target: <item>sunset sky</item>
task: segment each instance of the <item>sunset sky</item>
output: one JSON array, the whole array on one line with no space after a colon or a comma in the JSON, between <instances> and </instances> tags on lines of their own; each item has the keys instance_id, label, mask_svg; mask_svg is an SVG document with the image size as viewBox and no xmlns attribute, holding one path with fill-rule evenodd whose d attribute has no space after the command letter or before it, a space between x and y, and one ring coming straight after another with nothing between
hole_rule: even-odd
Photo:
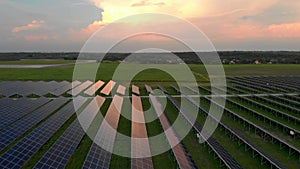
<instances>
[{"instance_id":1,"label":"sunset sky","mask_svg":"<svg viewBox=\"0 0 300 169\"><path fill-rule=\"evenodd\" d=\"M130 15L148 12L158 12L173 15L187 20L195 25L206 34L215 46L217 50L300 50L300 0L254 0L250 1L240 0L192 0L188 1L176 0L65 0L1 0L0 3L0 52L17 51L40 51L44 52L61 51L79 51L87 39L97 30L119 19ZM180 28L174 28L169 31L176 31L181 30ZM130 29L130 26L124 26L120 29ZM157 38L158 44L161 38ZM156 26L160 27L159 21Z\"/></svg>"}]
</instances>

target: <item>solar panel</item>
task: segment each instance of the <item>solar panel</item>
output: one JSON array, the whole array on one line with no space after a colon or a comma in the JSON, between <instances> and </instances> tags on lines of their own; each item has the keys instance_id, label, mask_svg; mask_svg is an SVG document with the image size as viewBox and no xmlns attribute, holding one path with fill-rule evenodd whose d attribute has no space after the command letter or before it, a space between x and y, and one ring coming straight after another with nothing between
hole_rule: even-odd
<instances>
[{"instance_id":1,"label":"solar panel","mask_svg":"<svg viewBox=\"0 0 300 169\"><path fill-rule=\"evenodd\" d=\"M152 88L148 85L145 85L145 87L147 91L147 92L151 93L152 92Z\"/></svg>"},{"instance_id":2,"label":"solar panel","mask_svg":"<svg viewBox=\"0 0 300 169\"><path fill-rule=\"evenodd\" d=\"M241 116L232 111L227 108L224 108L224 113L230 114L229 115L229 117L231 117L235 120L241 121L241 123L247 126L248 126L249 130L252 128L254 128L256 132L254 133L257 134L260 136L259 133L263 133L264 137L265 135L264 139L268 138L273 142L271 143L275 143L277 142L279 144L280 148L285 147L288 149L290 155L293 155L291 154L296 153L300 158L300 150L292 145L281 139L275 135L259 126L256 124L255 124ZM212 101L216 106L223 107L217 103ZM228 100L230 104L230 102L232 101ZM205 100L208 100L206 97Z\"/></svg>"},{"instance_id":3,"label":"solar panel","mask_svg":"<svg viewBox=\"0 0 300 169\"><path fill-rule=\"evenodd\" d=\"M48 93L50 93L54 95L59 96L65 93L74 87L74 88L81 84L81 82L77 81L73 81L73 82L66 85L60 88L53 90Z\"/></svg>"},{"instance_id":4,"label":"solar panel","mask_svg":"<svg viewBox=\"0 0 300 169\"><path fill-rule=\"evenodd\" d=\"M179 168L183 169L187 169L198 168L195 163L194 161L186 150L183 144L180 140L177 133L176 132L173 128L169 128L171 127L171 125L168 119L161 108L162 108L162 106L159 102L155 96L150 95L150 97L152 104L153 105L164 131L168 131L167 130L170 132L165 132L166 136L170 146L174 146L172 149L174 155L178 164ZM148 91L151 92L152 92L152 90L150 86L148 86Z\"/></svg>"},{"instance_id":5,"label":"solar panel","mask_svg":"<svg viewBox=\"0 0 300 169\"><path fill-rule=\"evenodd\" d=\"M0 107L0 115L4 115L4 116L12 112L21 111L23 109L29 108L27 107L30 106L31 102L31 100L26 98L21 98L17 99L7 98L7 100L5 99L3 99L3 103L4 102Z\"/></svg>"},{"instance_id":6,"label":"solar panel","mask_svg":"<svg viewBox=\"0 0 300 169\"><path fill-rule=\"evenodd\" d=\"M209 137L207 132L204 129L202 132L202 125L198 122L193 123L193 121L192 117L190 117L188 112L184 109L186 108L180 108L180 104L172 97L173 96L167 95L168 98L175 107L183 116L193 127L198 134L200 134L200 137L203 138L207 138L206 142L209 146L221 160L228 168L242 168L240 164L220 145L213 137ZM168 94L166 90L161 86L159 86L160 89L164 91L165 91L166 94ZM175 89L177 88L173 86L174 90Z\"/></svg>"},{"instance_id":7,"label":"solar panel","mask_svg":"<svg viewBox=\"0 0 300 169\"><path fill-rule=\"evenodd\" d=\"M83 137L85 133L85 132L77 118L72 123L66 130L59 138L51 147L35 166L34 168L65 168L69 160L79 144ZM89 121L89 125L87 122L85 126L89 126L97 114L105 99L99 97L95 97L93 101L78 115L81 116L85 116L89 118L85 122ZM97 107L96 109L93 107Z\"/></svg>"},{"instance_id":8,"label":"solar panel","mask_svg":"<svg viewBox=\"0 0 300 169\"><path fill-rule=\"evenodd\" d=\"M65 98L60 98L59 99L55 99L55 100L50 102L36 110L34 112L18 121L12 124L0 131L0 151L7 147L8 145L21 136L49 115L69 100Z\"/></svg>"},{"instance_id":9,"label":"solar panel","mask_svg":"<svg viewBox=\"0 0 300 169\"><path fill-rule=\"evenodd\" d=\"M24 102L20 102L16 101L17 102L10 102L13 104L11 105L13 109L1 109L0 107L1 114L3 114L3 116L0 116L0 129L26 115L30 113L34 110L36 109L47 102L51 100L50 99L44 98L39 98L35 100L30 100L32 99L24 98L26 99L20 99L25 101Z\"/></svg>"},{"instance_id":10,"label":"solar panel","mask_svg":"<svg viewBox=\"0 0 300 169\"><path fill-rule=\"evenodd\" d=\"M90 169L101 168L97 166L102 166L101 169L109 169L111 156L112 154L109 152L103 149L95 143L93 143L90 149L87 157L85 160L84 164L82 168L85 169Z\"/></svg>"},{"instance_id":11,"label":"solar panel","mask_svg":"<svg viewBox=\"0 0 300 169\"><path fill-rule=\"evenodd\" d=\"M132 92L139 95L140 94L139 87L134 85L132 85Z\"/></svg>"},{"instance_id":12,"label":"solar panel","mask_svg":"<svg viewBox=\"0 0 300 169\"><path fill-rule=\"evenodd\" d=\"M108 169L110 165L111 155L112 150L113 152L113 147L115 140L118 125L120 114L119 110L121 110L123 102L123 98L117 95L115 95L106 114L104 119L101 124L101 125L95 137L93 145L92 145L88 154L85 160L83 167L85 169L102 168L106 168ZM106 147L105 149L101 148L105 146Z\"/></svg>"},{"instance_id":13,"label":"solar panel","mask_svg":"<svg viewBox=\"0 0 300 169\"><path fill-rule=\"evenodd\" d=\"M110 80L107 84L101 91L102 94L109 95L114 87L116 83L117 82L111 81Z\"/></svg>"},{"instance_id":14,"label":"solar panel","mask_svg":"<svg viewBox=\"0 0 300 169\"><path fill-rule=\"evenodd\" d=\"M88 87L94 83L90 81L87 81L74 88L70 91L67 93L73 96L77 96L78 95L84 90Z\"/></svg>"},{"instance_id":15,"label":"solar panel","mask_svg":"<svg viewBox=\"0 0 300 169\"><path fill-rule=\"evenodd\" d=\"M68 119L73 115L74 115L77 110L75 110L72 101L52 116L46 121L40 125L11 148L6 152L0 156L0 168L21 168L25 163L28 160L51 138ZM80 97L74 99L75 104L81 107L87 99Z\"/></svg>"},{"instance_id":16,"label":"solar panel","mask_svg":"<svg viewBox=\"0 0 300 169\"><path fill-rule=\"evenodd\" d=\"M132 123L131 144L131 168L134 169L138 169L153 168L152 158L148 139L147 133L144 116L142 106L141 98L137 96L133 95L132 96ZM143 138L145 139L140 139Z\"/></svg>"},{"instance_id":17,"label":"solar panel","mask_svg":"<svg viewBox=\"0 0 300 169\"><path fill-rule=\"evenodd\" d=\"M235 131L226 124L221 120L219 123L219 125L231 133L231 134L237 138L249 147L254 151L258 153L259 155L268 161L271 165L276 167L279 168L286 168L286 166L285 166L274 158L272 157L264 151L259 147L248 140L245 136L240 133ZM208 116L209 114L209 112L205 109L200 106L191 98L186 96L183 97L183 98L190 102L193 106L196 106L199 110L205 114L208 119L208 117L216 121L219 121L216 119L212 116ZM219 104L211 100L211 102L217 105L217 106L221 106L216 104ZM205 97L205 99L209 101L209 99Z\"/></svg>"},{"instance_id":18,"label":"solar panel","mask_svg":"<svg viewBox=\"0 0 300 169\"><path fill-rule=\"evenodd\" d=\"M102 81L100 80L98 81L88 89L84 92L86 94L91 96L95 94L97 90L99 90L105 83Z\"/></svg>"},{"instance_id":19,"label":"solar panel","mask_svg":"<svg viewBox=\"0 0 300 169\"><path fill-rule=\"evenodd\" d=\"M121 85L120 84L117 90L117 94L118 93L122 95L125 95L126 91L126 87L125 87Z\"/></svg>"}]
</instances>

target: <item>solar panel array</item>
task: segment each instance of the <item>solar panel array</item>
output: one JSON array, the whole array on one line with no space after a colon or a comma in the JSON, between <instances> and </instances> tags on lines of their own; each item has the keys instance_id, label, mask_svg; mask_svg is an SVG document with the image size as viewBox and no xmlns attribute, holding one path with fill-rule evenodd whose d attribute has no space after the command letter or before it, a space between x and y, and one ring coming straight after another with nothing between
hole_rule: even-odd
<instances>
[{"instance_id":1,"label":"solar panel array","mask_svg":"<svg viewBox=\"0 0 300 169\"><path fill-rule=\"evenodd\" d=\"M264 151L258 146L248 140L245 136L238 132L233 129L226 124L221 120L219 123L219 126L223 127L225 129L241 141L248 146L255 152L261 155L262 158L265 159L274 167L284 169L282 168L287 168L287 167L274 158L272 157ZM216 121L219 121L216 119L212 116L210 116L208 110L205 109L198 105L191 97L185 96L184 95L184 99L188 100L192 105L197 107L202 112L210 118ZM179 91L179 89L173 86L174 89L178 91ZM213 101L212 101L215 104L219 104ZM183 95L185 94L183 93L182 93ZM210 101L212 100L208 100Z\"/></svg>"},{"instance_id":2,"label":"solar panel array","mask_svg":"<svg viewBox=\"0 0 300 169\"><path fill-rule=\"evenodd\" d=\"M132 95L132 118L131 145L131 168L134 169L149 169L153 168L152 158L148 139L147 133L144 116L142 106L141 98L138 96Z\"/></svg>"},{"instance_id":3,"label":"solar panel array","mask_svg":"<svg viewBox=\"0 0 300 169\"><path fill-rule=\"evenodd\" d=\"M69 160L79 144L85 133L78 119L75 119L72 123L66 130L59 138L51 147L35 166L34 168L65 168ZM105 99L103 98L95 97L93 101L81 112L78 118L80 118L80 116L85 116L89 118L89 123L84 124L88 126L90 125L90 124L97 114Z\"/></svg>"},{"instance_id":4,"label":"solar panel array","mask_svg":"<svg viewBox=\"0 0 300 169\"><path fill-rule=\"evenodd\" d=\"M85 122L82 124L76 119L62 132L38 162L34 164L34 168L65 168L85 134L84 130L87 130L107 97L116 85L114 81L106 83L99 81L95 83L88 81L83 82L75 81L71 83L66 81L58 82L53 81L47 82L42 81L36 82L29 81L25 82L18 81L14 82L0 82L0 94L7 96L0 99L0 151L2 151L0 158L0 168L20 168L36 154L75 113L75 111L84 105L88 99L77 95L92 96L105 85L101 92L106 97L96 96L83 110L77 118ZM269 141L276 146L288 151L288 158L294 156L298 157L300 162L300 152L298 145L294 145L295 140L299 138L300 134L299 122L300 118L300 105L299 86L300 78L292 77L230 77L229 81L227 103L229 107L224 109L224 115L242 125L259 138ZM120 84L116 91L118 95L114 96L105 116L95 137L96 142L92 144L83 164L82 168L109 168L117 130L123 102L121 95L125 95L127 89ZM148 139L144 141L133 138L148 138L141 98L146 96L137 96L132 94L132 122L131 161L131 168L154 168ZM245 150L252 151L253 157L260 157L262 165L266 163L273 168L287 168L283 163L272 156L268 151L248 138L229 123L221 120L218 127L229 134L233 141L245 146ZM187 148L180 140L176 130L172 129L166 137L168 143L180 142L171 149L179 168L197 168L195 163ZM214 137L209 137L206 142L209 147L227 168L243 168ZM205 117L215 121L214 117L210 116L207 108L196 104L192 96L197 92L186 85L180 96L192 106L196 107ZM171 124L167 116L162 111L158 100L153 95L149 97L153 104L163 129L166 130L170 128ZM220 109L223 107L212 100L210 96L211 92L208 88L199 86L200 91L209 94L200 96L207 105L211 104ZM183 109L179 112L189 124L192 120L187 110ZM66 93L71 94L73 98L64 97L48 98L43 97L48 93L59 96ZM168 95L166 96L179 111L180 106L174 96ZM202 130L202 125L197 121L193 126L194 130L199 134ZM132 85L132 93L140 94L139 87ZM34 99L27 98L31 93L42 97ZM7 97L20 94L24 98L13 99ZM146 85L147 92L152 93L152 88ZM72 102L68 102L73 99L77 105L75 110ZM269 131L270 127L283 130ZM284 134L292 135L289 139L285 139ZM160 86L161 90L168 94L166 89ZM199 137L207 137L205 132ZM262 122L257 125L253 120ZM179 89L172 87L180 93ZM221 88L215 88L223 92ZM145 158L133 158L142 156Z\"/></svg>"},{"instance_id":5,"label":"solar panel array","mask_svg":"<svg viewBox=\"0 0 300 169\"><path fill-rule=\"evenodd\" d=\"M16 144L6 152L0 156L0 167L4 169L15 168L21 168L25 163L29 159L47 142L64 123L75 113L72 101L64 107L35 129ZM76 105L83 105L86 100L85 98L80 97L75 99Z\"/></svg>"},{"instance_id":6,"label":"solar panel array","mask_svg":"<svg viewBox=\"0 0 300 169\"><path fill-rule=\"evenodd\" d=\"M73 81L72 83L68 83L65 85L59 88L53 90L48 93L52 94L56 96L59 96L65 93L73 88L74 88L81 84L81 82L77 81Z\"/></svg>"},{"instance_id":7,"label":"solar panel array","mask_svg":"<svg viewBox=\"0 0 300 169\"><path fill-rule=\"evenodd\" d=\"M226 166L226 167L231 168L242 168L242 167L217 141L215 138L211 137L207 138L207 133L204 131L202 131L202 127L200 123L196 121L197 122L193 123L193 118L189 116L189 114L184 108L180 108L180 104L172 97L173 96L167 95L168 98L171 102L176 108L184 117L193 127L198 134L200 134L200 137L202 137L202 139L206 140L206 142L210 147L216 154ZM158 87L165 93L168 94L168 91L164 88L161 86ZM204 135L201 135L201 133L204 133Z\"/></svg>"},{"instance_id":8,"label":"solar panel array","mask_svg":"<svg viewBox=\"0 0 300 169\"><path fill-rule=\"evenodd\" d=\"M67 83L69 82L59 82L61 83L54 81L47 82L41 81L37 82L27 81L25 82L16 82L11 85L1 89L0 92L2 94L5 96L19 95L23 96L27 96L31 94L35 94L41 96L45 95L46 94L50 92L48 91L54 90L61 87Z\"/></svg>"},{"instance_id":9,"label":"solar panel array","mask_svg":"<svg viewBox=\"0 0 300 169\"><path fill-rule=\"evenodd\" d=\"M73 96L77 96L78 95L87 88L94 83L90 81L87 81L83 83L72 89L71 91L67 92L69 94Z\"/></svg>"},{"instance_id":10,"label":"solar panel array","mask_svg":"<svg viewBox=\"0 0 300 169\"><path fill-rule=\"evenodd\" d=\"M162 126L164 130L165 131L170 130L170 132L165 132L168 142L170 146L174 146L172 149L173 152L179 167L179 168L184 169L189 169L198 168L194 161L186 149L184 145L180 140L177 133L176 132L173 128L170 128L171 126L169 121L167 117L164 113L162 109L161 110L162 106L159 102L158 99L154 96L150 96L151 102L152 100L152 105L154 105L154 108ZM151 93L152 91L151 87L149 86L147 86L147 91Z\"/></svg>"},{"instance_id":11,"label":"solar panel array","mask_svg":"<svg viewBox=\"0 0 300 169\"><path fill-rule=\"evenodd\" d=\"M0 114L2 114L5 116L0 116L0 129L17 120L30 113L34 110L41 106L47 102L51 100L50 99L44 98L35 99L35 100L24 98L25 99L13 100L7 105L9 106L0 106ZM2 101L1 99L0 102Z\"/></svg>"},{"instance_id":12,"label":"solar panel array","mask_svg":"<svg viewBox=\"0 0 300 169\"><path fill-rule=\"evenodd\" d=\"M25 97L26 97L32 94L39 96L43 96L49 93L55 95L55 96L59 96L74 88L80 84L82 83L78 81L75 81L71 83L66 81L59 82L53 81L48 82L42 81L35 82L31 81L18 81L14 82L6 81L4 82L0 82L0 94L1 94L7 97L18 95Z\"/></svg>"},{"instance_id":13,"label":"solar panel array","mask_svg":"<svg viewBox=\"0 0 300 169\"><path fill-rule=\"evenodd\" d=\"M69 100L65 98L60 98L53 101L52 101L36 110L29 115L10 125L0 131L0 150L2 150L5 148L11 143L33 127L44 119Z\"/></svg>"},{"instance_id":14,"label":"solar panel array","mask_svg":"<svg viewBox=\"0 0 300 169\"><path fill-rule=\"evenodd\" d=\"M110 105L97 133L95 137L94 142L91 147L84 163L83 168L86 169L91 169L98 168L107 169L109 168L114 144L117 130L120 115L120 111L122 107L123 103L123 98L117 95L115 95Z\"/></svg>"}]
</instances>

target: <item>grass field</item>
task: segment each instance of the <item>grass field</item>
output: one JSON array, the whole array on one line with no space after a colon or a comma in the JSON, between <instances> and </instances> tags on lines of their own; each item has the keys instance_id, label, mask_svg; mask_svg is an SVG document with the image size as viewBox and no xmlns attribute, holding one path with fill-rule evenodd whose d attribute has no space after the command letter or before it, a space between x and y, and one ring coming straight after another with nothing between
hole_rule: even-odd
<instances>
[{"instance_id":1,"label":"grass field","mask_svg":"<svg viewBox=\"0 0 300 169\"><path fill-rule=\"evenodd\" d=\"M37 60L28 60L12 61L0 61L0 65L41 65L60 64L64 64L75 63L75 61L73 60L67 60L59 59L61 60L57 59L59 60L51 59L39 59Z\"/></svg>"},{"instance_id":2,"label":"grass field","mask_svg":"<svg viewBox=\"0 0 300 169\"><path fill-rule=\"evenodd\" d=\"M74 65L67 65L63 67L50 68L30 69L23 68L17 69L12 69L4 68L0 69L0 81L4 81L25 80L30 80L37 81L41 80L48 81L54 80L59 81L65 80L72 81ZM300 64L290 65L277 64L275 65L224 65L224 69L227 76L267 76L274 75L278 76L283 75L299 75L300 69ZM168 74L162 71L155 69L150 69L139 73L134 79L135 82L143 82L145 81L154 83L157 82L171 82L174 80ZM98 70L97 74L97 78L106 81L110 80L119 64L118 62L106 62L102 63ZM73 63L73 61L59 60L24 60L18 61L0 62L0 64L5 65L12 64L10 65L50 64L60 64ZM200 82L208 82L208 78L205 67L204 65L199 65L191 64L187 66L189 66L197 81ZM88 63L80 65L86 72L82 73L88 73L91 71L91 67L95 66L96 63ZM169 67L175 71L178 65L162 65Z\"/></svg>"}]
</instances>

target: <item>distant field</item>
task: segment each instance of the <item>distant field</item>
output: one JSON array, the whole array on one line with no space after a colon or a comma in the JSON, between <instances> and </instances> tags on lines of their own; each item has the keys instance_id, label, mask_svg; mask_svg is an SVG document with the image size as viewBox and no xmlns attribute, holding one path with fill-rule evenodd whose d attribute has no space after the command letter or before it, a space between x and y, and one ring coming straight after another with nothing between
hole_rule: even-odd
<instances>
[{"instance_id":1,"label":"distant field","mask_svg":"<svg viewBox=\"0 0 300 169\"><path fill-rule=\"evenodd\" d=\"M38 60L40 59L36 60L28 60L12 61L0 61L0 65L42 65L59 64L64 64L73 63L76 61L72 60L65 60L61 59L61 60L43 59Z\"/></svg>"},{"instance_id":2,"label":"distant field","mask_svg":"<svg viewBox=\"0 0 300 169\"><path fill-rule=\"evenodd\" d=\"M63 67L51 68L29 69L22 68L18 69L8 69L4 68L0 69L0 81L4 81L11 80L9 81L20 80L31 80L36 81L43 80L48 81L55 80L60 81L65 80L70 81L72 80L73 72L74 65L67 65ZM295 75L300 75L300 64L288 65L281 64L275 65L265 65L224 65L225 72L227 76L260 76L267 75L265 76ZM161 71L151 69L140 73L135 77L134 81L139 82L147 81L155 83L156 82L170 82L174 79L169 75ZM61 64L74 63L74 61L62 60L24 60L18 61L0 62L0 64L5 65L12 64L10 65L15 65L54 64ZM109 62L105 63L102 63L97 74L97 79L100 79L106 81L110 80L113 74L119 63L115 62ZM188 66L190 67L198 82L208 82L207 74L204 65L198 65L192 64ZM96 63L89 63L81 65L85 68L87 74L90 70L90 67ZM176 65L165 65L172 67L170 68L176 70Z\"/></svg>"}]
</instances>

